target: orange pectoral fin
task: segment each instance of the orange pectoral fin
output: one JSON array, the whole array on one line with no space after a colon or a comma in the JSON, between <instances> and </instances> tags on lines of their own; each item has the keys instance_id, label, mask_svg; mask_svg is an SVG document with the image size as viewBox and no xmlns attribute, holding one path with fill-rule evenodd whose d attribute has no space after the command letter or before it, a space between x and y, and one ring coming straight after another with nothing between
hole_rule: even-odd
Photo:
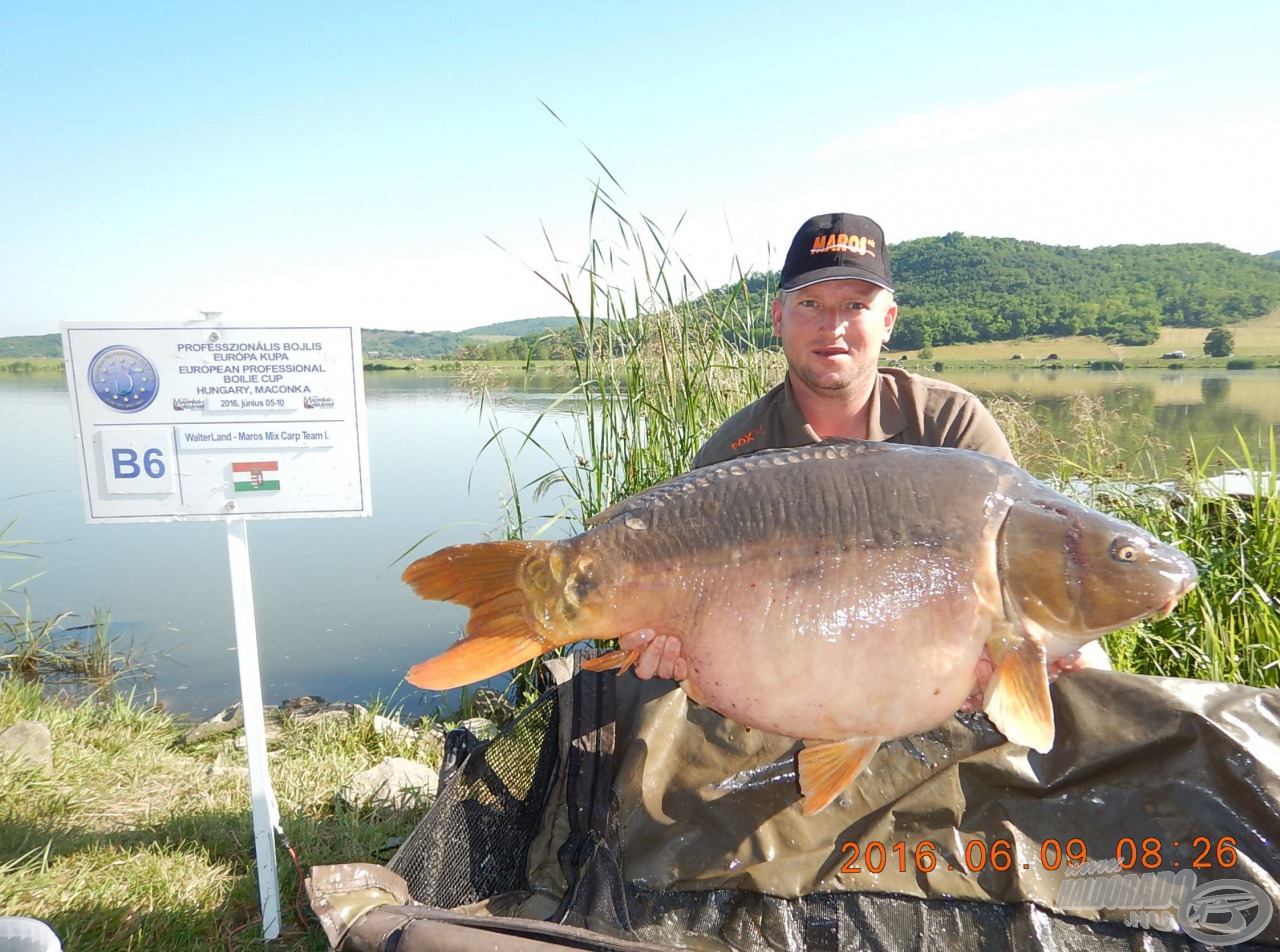
<instances>
[{"instance_id":1,"label":"orange pectoral fin","mask_svg":"<svg viewBox=\"0 0 1280 952\"><path fill-rule=\"evenodd\" d=\"M421 688L445 690L485 679L506 671L546 653L555 648L526 628L522 631L507 633L501 632L472 635L458 642L441 654L413 667L405 677L410 683Z\"/></svg>"},{"instance_id":2,"label":"orange pectoral fin","mask_svg":"<svg viewBox=\"0 0 1280 952\"><path fill-rule=\"evenodd\" d=\"M985 712L998 729L1012 742L1046 753L1053 747L1055 728L1047 674L1045 649L1036 639L1029 637L998 660L987 686Z\"/></svg>"},{"instance_id":3,"label":"orange pectoral fin","mask_svg":"<svg viewBox=\"0 0 1280 952\"><path fill-rule=\"evenodd\" d=\"M827 807L854 779L867 765L882 743L882 738L870 737L831 741L807 741L797 756L799 783L804 800L803 815L812 816Z\"/></svg>"},{"instance_id":4,"label":"orange pectoral fin","mask_svg":"<svg viewBox=\"0 0 1280 952\"><path fill-rule=\"evenodd\" d=\"M620 675L636 664L641 656L642 649L634 650L617 650L605 653L593 659L582 662L581 669L598 672L616 669Z\"/></svg>"}]
</instances>

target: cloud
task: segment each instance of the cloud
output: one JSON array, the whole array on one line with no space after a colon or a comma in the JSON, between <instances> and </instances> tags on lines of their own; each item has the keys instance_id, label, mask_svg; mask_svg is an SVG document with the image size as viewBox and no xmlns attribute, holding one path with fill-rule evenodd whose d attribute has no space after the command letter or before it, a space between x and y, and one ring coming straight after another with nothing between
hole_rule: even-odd
<instances>
[{"instance_id":1,"label":"cloud","mask_svg":"<svg viewBox=\"0 0 1280 952\"><path fill-rule=\"evenodd\" d=\"M1144 76L1121 82L1103 85L1036 88L1022 91L995 101L963 104L926 112L906 114L890 122L869 128L825 146L814 157L819 161L855 154L865 154L870 146L877 153L925 152L971 145L994 137L1027 132L1060 123L1080 106L1147 82L1152 76Z\"/></svg>"}]
</instances>

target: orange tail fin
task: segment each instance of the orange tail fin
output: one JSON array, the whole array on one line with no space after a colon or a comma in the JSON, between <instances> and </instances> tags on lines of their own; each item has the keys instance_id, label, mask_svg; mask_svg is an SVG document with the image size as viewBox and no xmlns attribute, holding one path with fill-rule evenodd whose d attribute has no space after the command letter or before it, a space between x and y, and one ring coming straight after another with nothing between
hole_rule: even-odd
<instances>
[{"instance_id":1,"label":"orange tail fin","mask_svg":"<svg viewBox=\"0 0 1280 952\"><path fill-rule=\"evenodd\" d=\"M453 546L411 563L401 577L424 599L450 601L472 608L466 637L441 654L412 668L406 679L417 687L444 690L492 677L549 651L556 646L533 628L528 619L526 594L517 586L520 569L527 557L550 549L553 543L513 541Z\"/></svg>"}]
</instances>

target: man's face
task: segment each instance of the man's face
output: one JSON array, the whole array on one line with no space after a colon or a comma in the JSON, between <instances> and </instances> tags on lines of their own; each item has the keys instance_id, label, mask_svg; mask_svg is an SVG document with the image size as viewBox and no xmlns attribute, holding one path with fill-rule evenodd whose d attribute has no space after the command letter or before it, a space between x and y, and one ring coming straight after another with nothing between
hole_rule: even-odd
<instances>
[{"instance_id":1,"label":"man's face","mask_svg":"<svg viewBox=\"0 0 1280 952\"><path fill-rule=\"evenodd\" d=\"M882 345L888 340L897 315L897 309L890 292L872 283L854 278L821 282L780 296L772 305L773 332L780 338L790 369L800 382L815 391L834 393L865 385L873 378Z\"/></svg>"}]
</instances>

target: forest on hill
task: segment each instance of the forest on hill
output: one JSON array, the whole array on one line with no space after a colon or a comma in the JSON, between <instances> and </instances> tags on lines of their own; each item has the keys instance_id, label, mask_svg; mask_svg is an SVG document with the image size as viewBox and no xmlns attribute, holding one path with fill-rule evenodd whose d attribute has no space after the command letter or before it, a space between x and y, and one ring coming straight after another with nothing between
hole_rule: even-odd
<instances>
[{"instance_id":1,"label":"forest on hill","mask_svg":"<svg viewBox=\"0 0 1280 952\"><path fill-rule=\"evenodd\" d=\"M541 333L550 330L560 330L576 326L576 318L569 316L549 316L505 321L466 329L463 333L471 337L490 337L494 336L515 337Z\"/></svg>"},{"instance_id":2,"label":"forest on hill","mask_svg":"<svg viewBox=\"0 0 1280 952\"><path fill-rule=\"evenodd\" d=\"M1005 239L976 238L955 233L936 238L916 239L890 249L901 313L895 336L903 347L1044 336L1094 335L1115 343L1137 345L1154 343L1162 326L1214 327L1264 315L1280 305L1280 261L1211 244L1129 245L1084 249Z\"/></svg>"},{"instance_id":3,"label":"forest on hill","mask_svg":"<svg viewBox=\"0 0 1280 952\"><path fill-rule=\"evenodd\" d=\"M1162 325L1211 328L1263 315L1280 306L1280 258L1252 255L1214 244L1126 245L1086 249L999 238L982 238L953 233L944 236L915 239L888 247L900 311L894 334L895 346L908 350L924 346L1049 336L1092 335L1120 345L1153 344ZM712 291L713 304L746 293L759 308L775 291L778 273L754 273L739 284ZM771 339L770 329L761 323L751 333L757 344Z\"/></svg>"}]
</instances>

